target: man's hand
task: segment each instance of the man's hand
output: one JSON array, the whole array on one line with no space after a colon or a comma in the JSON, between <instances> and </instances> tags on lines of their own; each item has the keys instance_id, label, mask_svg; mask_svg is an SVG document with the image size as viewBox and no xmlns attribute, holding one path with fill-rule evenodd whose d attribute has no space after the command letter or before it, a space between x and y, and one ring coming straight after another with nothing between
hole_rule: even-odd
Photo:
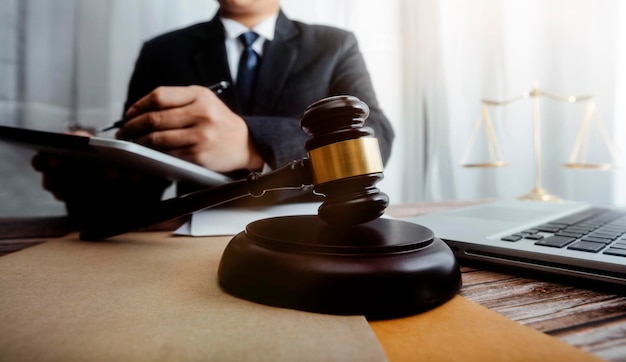
<instances>
[{"instance_id":1,"label":"man's hand","mask_svg":"<svg viewBox=\"0 0 626 362\"><path fill-rule=\"evenodd\" d=\"M184 87L160 87L139 100L128 109L125 117L130 120L115 134L118 138L132 140L143 145L169 154L219 172L227 172L243 169L260 170L263 166L263 161L251 138L245 121L231 110L208 88L200 86L188 86Z\"/></svg>"},{"instance_id":2,"label":"man's hand","mask_svg":"<svg viewBox=\"0 0 626 362\"><path fill-rule=\"evenodd\" d=\"M171 183L164 179L149 177L130 170L117 169L103 165L93 165L83 160L74 159L45 153L37 153L32 160L33 168L42 173L42 182L43 188L52 193L57 200L65 202L68 214L74 219L84 222L98 221L109 213L119 209L139 208L144 207L148 209L152 205L160 201L163 191Z\"/></svg>"}]
</instances>

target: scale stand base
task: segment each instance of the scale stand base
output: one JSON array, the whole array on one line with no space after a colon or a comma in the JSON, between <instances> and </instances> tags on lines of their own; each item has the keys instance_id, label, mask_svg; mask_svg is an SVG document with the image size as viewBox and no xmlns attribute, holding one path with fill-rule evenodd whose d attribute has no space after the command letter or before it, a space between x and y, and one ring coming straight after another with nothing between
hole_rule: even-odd
<instances>
[{"instance_id":1,"label":"scale stand base","mask_svg":"<svg viewBox=\"0 0 626 362\"><path fill-rule=\"evenodd\" d=\"M550 202L558 203L564 201L556 195L551 194L544 189L539 187L532 189L529 193L518 198L521 200L539 201Z\"/></svg>"},{"instance_id":2,"label":"scale stand base","mask_svg":"<svg viewBox=\"0 0 626 362\"><path fill-rule=\"evenodd\" d=\"M319 313L341 315L364 315L370 320L394 318L415 314L442 304L457 294L461 286L461 275L456 259L448 246L429 229L419 225L398 220L381 218L359 225L344 227L331 227L314 214L264 219L254 222L230 241L221 259L218 272L220 283L225 290L235 296L262 304Z\"/></svg>"}]
</instances>

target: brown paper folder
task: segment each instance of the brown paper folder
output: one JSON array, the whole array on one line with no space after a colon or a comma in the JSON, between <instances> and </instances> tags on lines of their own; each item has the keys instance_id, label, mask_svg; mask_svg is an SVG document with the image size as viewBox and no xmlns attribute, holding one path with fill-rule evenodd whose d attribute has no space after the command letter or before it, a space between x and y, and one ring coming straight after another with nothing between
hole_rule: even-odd
<instances>
[{"instance_id":1,"label":"brown paper folder","mask_svg":"<svg viewBox=\"0 0 626 362\"><path fill-rule=\"evenodd\" d=\"M457 296L446 304L424 313L409 317L386 321L369 322L391 361L451 361L468 362L509 361L529 362L564 361L570 362L583 361L601 361L600 359L552 337L508 319L460 296Z\"/></svg>"},{"instance_id":2,"label":"brown paper folder","mask_svg":"<svg viewBox=\"0 0 626 362\"><path fill-rule=\"evenodd\" d=\"M129 233L104 242L92 243L77 240L76 235L58 239L0 258L0 361L190 361L314 361L386 361L385 354L364 317L360 316L339 317L265 306L235 298L223 292L217 283L217 269L220 257L229 237L211 238L172 237L167 233Z\"/></svg>"}]
</instances>

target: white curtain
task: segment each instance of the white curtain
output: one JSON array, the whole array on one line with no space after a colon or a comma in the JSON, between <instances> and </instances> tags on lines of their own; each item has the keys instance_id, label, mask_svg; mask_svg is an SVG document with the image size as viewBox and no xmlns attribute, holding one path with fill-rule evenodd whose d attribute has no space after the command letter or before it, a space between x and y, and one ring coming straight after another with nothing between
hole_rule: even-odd
<instances>
[{"instance_id":1,"label":"white curtain","mask_svg":"<svg viewBox=\"0 0 626 362\"><path fill-rule=\"evenodd\" d=\"M625 4L617 0L524 0L405 0L403 18L407 25L405 58L408 64L406 76L405 119L410 120L413 130L406 133L409 138L404 168L411 171L403 188L407 200L497 198L519 197L535 186L532 99L528 97L501 107L488 107L502 155L509 166L502 168L463 168L457 164L468 148L473 128L481 114L481 100L487 99L499 101L514 98L532 90L534 82L545 92L566 96L593 95L596 103L595 122L601 121L612 136L612 143L618 147L618 155L624 158L623 144L625 115L624 108L624 48L626 44L623 25ZM546 190L563 198L602 203L626 203L622 171L575 170L562 167L569 159L585 114L586 103L567 103L539 97L541 133L541 184ZM611 155L593 122L589 132L588 163L612 162ZM474 149L484 148L486 139L477 136ZM478 151L475 162L486 161L486 153Z\"/></svg>"},{"instance_id":2,"label":"white curtain","mask_svg":"<svg viewBox=\"0 0 626 362\"><path fill-rule=\"evenodd\" d=\"M206 1L127 0L93 1L75 0L7 0L0 3L0 12L3 20L0 25L3 47L3 55L1 71L0 107L1 123L41 129L62 131L69 121L79 122L86 126L101 126L107 124L121 115L130 73L142 42L159 33L211 17L217 7L216 2Z\"/></svg>"},{"instance_id":3,"label":"white curtain","mask_svg":"<svg viewBox=\"0 0 626 362\"><path fill-rule=\"evenodd\" d=\"M455 199L455 194L452 177L449 134L450 110L445 97L446 91L444 61L443 55L442 16L438 1L422 1L402 0L403 50L403 84L401 96L403 101L404 122L403 172L402 183L403 201L415 201L445 199Z\"/></svg>"}]
</instances>

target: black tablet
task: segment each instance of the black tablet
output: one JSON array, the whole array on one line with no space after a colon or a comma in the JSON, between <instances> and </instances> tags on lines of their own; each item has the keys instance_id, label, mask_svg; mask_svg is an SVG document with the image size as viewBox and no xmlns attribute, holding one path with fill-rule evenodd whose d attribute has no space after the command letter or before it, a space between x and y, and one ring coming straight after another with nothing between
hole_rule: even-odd
<instances>
[{"instance_id":1,"label":"black tablet","mask_svg":"<svg viewBox=\"0 0 626 362\"><path fill-rule=\"evenodd\" d=\"M187 181L202 185L211 186L233 181L228 177L195 164L140 145L132 142L105 138L80 136L5 126L0 126L0 140L9 143L39 151L47 152L85 160L92 162L121 167L165 178L174 181Z\"/></svg>"}]
</instances>

